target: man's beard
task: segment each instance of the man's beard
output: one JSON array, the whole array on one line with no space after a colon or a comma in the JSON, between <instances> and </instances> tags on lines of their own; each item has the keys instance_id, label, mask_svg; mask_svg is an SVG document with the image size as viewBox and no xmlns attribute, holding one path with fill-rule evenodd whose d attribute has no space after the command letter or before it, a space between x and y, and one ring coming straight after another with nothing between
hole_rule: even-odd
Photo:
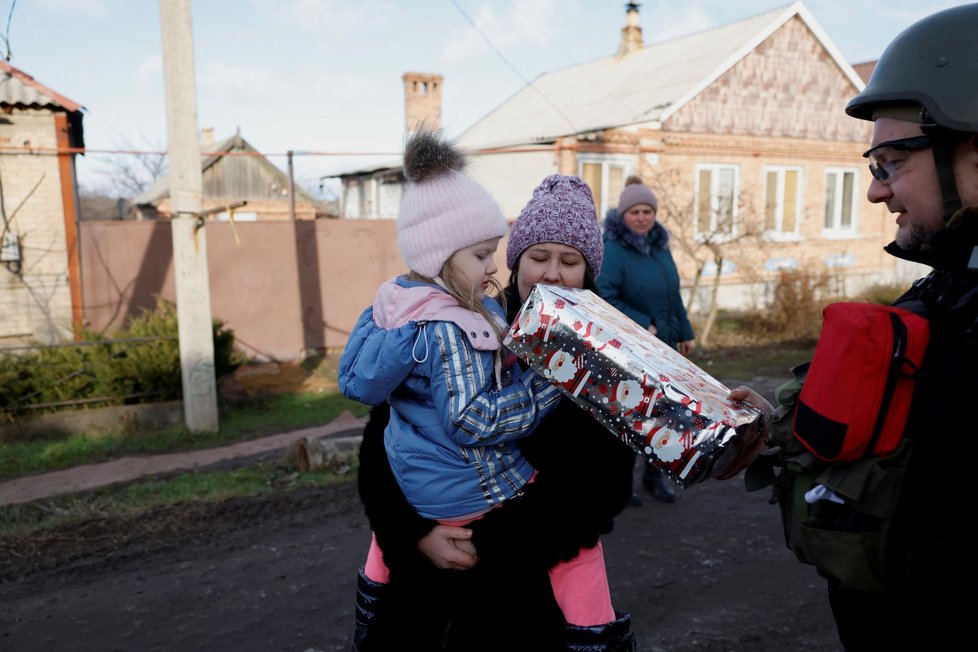
<instances>
[{"instance_id":1,"label":"man's beard","mask_svg":"<svg viewBox=\"0 0 978 652\"><path fill-rule=\"evenodd\" d=\"M898 246L905 250L921 251L925 248L925 240L930 235L930 231L924 227L918 224L912 224L905 228L898 228L895 240Z\"/></svg>"}]
</instances>

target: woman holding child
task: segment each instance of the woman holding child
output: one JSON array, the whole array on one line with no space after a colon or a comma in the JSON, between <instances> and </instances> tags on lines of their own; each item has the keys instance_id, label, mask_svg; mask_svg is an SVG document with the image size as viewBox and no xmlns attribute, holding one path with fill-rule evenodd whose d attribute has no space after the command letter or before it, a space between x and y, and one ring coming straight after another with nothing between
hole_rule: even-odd
<instances>
[{"instance_id":1,"label":"woman holding child","mask_svg":"<svg viewBox=\"0 0 978 652\"><path fill-rule=\"evenodd\" d=\"M533 476L508 498L458 525L422 516L402 490L384 440L391 413L387 401L374 408L364 433L360 457L359 489L387 573L382 582L361 570L358 586L355 649L363 651L407 648L472 650L499 649L622 651L636 647L628 615L612 610L599 536L612 530L613 520L628 500L634 453L564 397L549 413L540 412L529 434L499 445L475 449L486 467L504 456L522 457L532 465ZM503 294L507 322L511 323L534 283L544 283L596 290L595 281L602 268L603 250L591 192L579 178L553 175L542 182L512 228L507 245L507 265L512 273ZM504 348L500 366L518 378L528 371Z\"/></svg>"}]
</instances>

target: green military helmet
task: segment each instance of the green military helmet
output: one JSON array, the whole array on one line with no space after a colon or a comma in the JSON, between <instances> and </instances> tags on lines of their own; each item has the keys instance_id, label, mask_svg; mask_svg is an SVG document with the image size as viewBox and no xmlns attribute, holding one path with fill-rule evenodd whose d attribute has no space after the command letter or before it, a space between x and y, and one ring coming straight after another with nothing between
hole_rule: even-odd
<instances>
[{"instance_id":1,"label":"green military helmet","mask_svg":"<svg viewBox=\"0 0 978 652\"><path fill-rule=\"evenodd\" d=\"M925 108L930 122L946 129L971 133L978 132L978 16L978 4L971 4L940 11L918 21L899 34L883 52L866 87L847 104L846 111L851 117L872 121L874 110L881 105L916 103Z\"/></svg>"}]
</instances>

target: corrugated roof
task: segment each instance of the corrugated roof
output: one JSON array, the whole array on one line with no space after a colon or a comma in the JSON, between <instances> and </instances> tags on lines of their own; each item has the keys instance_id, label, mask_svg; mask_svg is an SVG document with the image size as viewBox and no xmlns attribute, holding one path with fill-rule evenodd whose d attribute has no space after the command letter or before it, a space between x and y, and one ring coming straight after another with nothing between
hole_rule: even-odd
<instances>
[{"instance_id":1,"label":"corrugated roof","mask_svg":"<svg viewBox=\"0 0 978 652\"><path fill-rule=\"evenodd\" d=\"M223 158L222 154L234 151L252 152L259 164L266 167L285 184L288 177L265 157L259 154L240 134L237 133L216 145L208 145L203 147L210 155L203 158L201 168L204 172ZM145 190L132 201L136 205L143 205L156 204L170 194L170 183L169 174L165 174L156 180ZM298 184L294 183L296 198L308 201L314 201Z\"/></svg>"},{"instance_id":2,"label":"corrugated roof","mask_svg":"<svg viewBox=\"0 0 978 652\"><path fill-rule=\"evenodd\" d=\"M798 14L813 31L851 79L858 85L859 78L824 34L801 2L796 3L733 23L649 46L623 57L612 56L540 76L459 136L460 145L473 149L551 142L562 136L638 124L661 122L683 106L791 18Z\"/></svg>"},{"instance_id":3,"label":"corrugated roof","mask_svg":"<svg viewBox=\"0 0 978 652\"><path fill-rule=\"evenodd\" d=\"M34 78L0 59L0 104L12 106L33 107L49 107L60 108L72 113L81 111L84 107L35 80Z\"/></svg>"}]
</instances>

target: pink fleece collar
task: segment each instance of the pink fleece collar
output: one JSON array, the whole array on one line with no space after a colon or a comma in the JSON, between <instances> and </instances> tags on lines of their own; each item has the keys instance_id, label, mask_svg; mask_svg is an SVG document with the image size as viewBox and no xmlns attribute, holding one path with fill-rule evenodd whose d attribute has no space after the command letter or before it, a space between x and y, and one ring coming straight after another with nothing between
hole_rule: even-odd
<instances>
[{"instance_id":1,"label":"pink fleece collar","mask_svg":"<svg viewBox=\"0 0 978 652\"><path fill-rule=\"evenodd\" d=\"M424 321L450 321L462 329L475 349L485 351L494 351L499 349L500 343L492 327L482 315L462 307L451 295L437 287L422 285L403 287L392 281L387 281L378 289L373 308L373 319L378 326L385 329L394 329L411 322Z\"/></svg>"}]
</instances>

